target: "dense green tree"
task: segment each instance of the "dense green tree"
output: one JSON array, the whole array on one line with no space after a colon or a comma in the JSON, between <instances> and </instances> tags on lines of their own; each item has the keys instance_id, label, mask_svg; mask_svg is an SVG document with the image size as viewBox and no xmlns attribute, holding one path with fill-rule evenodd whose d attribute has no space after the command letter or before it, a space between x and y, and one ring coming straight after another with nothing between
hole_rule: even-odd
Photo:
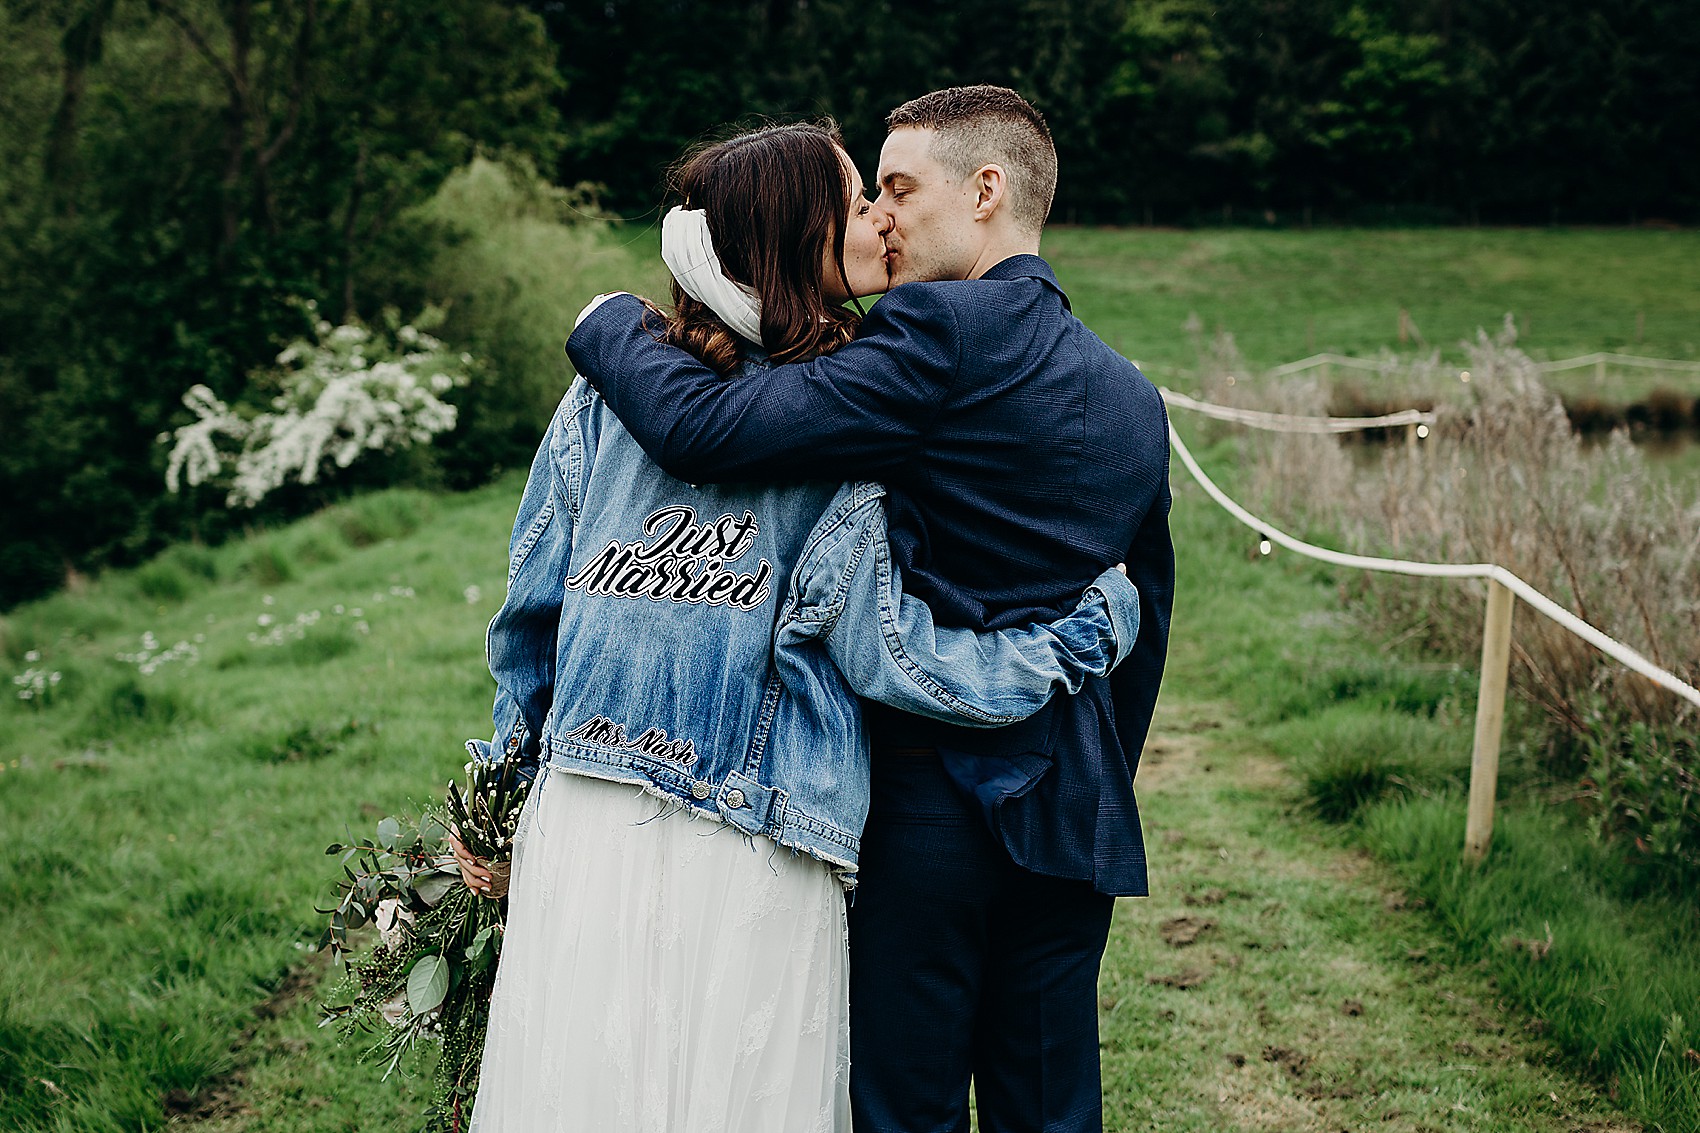
<instances>
[{"instance_id":1,"label":"dense green tree","mask_svg":"<svg viewBox=\"0 0 1700 1133\"><path fill-rule=\"evenodd\" d=\"M160 433L181 419L180 392L202 382L233 403L266 396L251 377L299 329L303 299L330 316L371 316L390 304L411 311L426 301L428 273L490 260L444 253L471 236L425 203L451 171L481 152L547 172L560 184L600 183L603 205L633 218L655 215L669 163L691 142L751 117L838 117L852 153L871 176L890 107L937 86L990 81L1022 89L1050 118L1062 162L1055 220L1150 223L1364 220L1613 221L1700 216L1700 149L1686 140L1700 116L1700 5L1672 0L1012 0L509 0L0 0L0 415L10 427L0 464L0 606L56 583L69 571L132 558L189 529L212 535L230 517L160 493ZM469 404L457 442L478 447L438 463L457 484L510 459L553 376L536 373L509 405ZM500 344L498 304L476 302L458 276L461 312L448 323L469 342ZM503 382L483 380L466 397L499 396ZM549 215L583 212L578 196Z\"/></svg>"},{"instance_id":2,"label":"dense green tree","mask_svg":"<svg viewBox=\"0 0 1700 1133\"><path fill-rule=\"evenodd\" d=\"M484 148L553 163L559 136L551 100L561 82L541 21L524 9L494 0L60 0L0 10L7 67L0 79L0 105L32 112L2 115L0 188L0 406L10 438L0 462L0 605L57 583L68 569L132 559L196 524L230 522L161 492L163 453L156 438L180 417L179 395L199 381L232 401L251 395L245 376L302 327L296 300L313 299L331 313L371 315L388 303L420 303L417 271L430 236L402 219L452 170Z\"/></svg>"}]
</instances>

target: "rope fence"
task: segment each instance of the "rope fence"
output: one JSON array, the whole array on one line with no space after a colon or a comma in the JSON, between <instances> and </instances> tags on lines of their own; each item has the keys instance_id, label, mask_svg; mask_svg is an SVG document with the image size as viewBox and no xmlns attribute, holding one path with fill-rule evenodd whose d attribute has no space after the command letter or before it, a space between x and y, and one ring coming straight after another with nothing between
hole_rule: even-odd
<instances>
[{"instance_id":1,"label":"rope fence","mask_svg":"<svg viewBox=\"0 0 1700 1133\"><path fill-rule=\"evenodd\" d=\"M1543 374L1593 366L1598 376L1603 376L1608 365L1636 368L1665 370L1689 373L1700 373L1700 361L1667 359L1603 352L1598 352L1572 358L1534 363ZM1378 372L1402 367L1406 364L1396 359L1380 360L1365 359L1330 353L1323 353L1272 368L1266 372L1271 377L1288 376L1316 368L1338 366L1344 368Z\"/></svg>"},{"instance_id":2,"label":"rope fence","mask_svg":"<svg viewBox=\"0 0 1700 1133\"><path fill-rule=\"evenodd\" d=\"M1160 391L1166 403L1217 419L1266 430L1291 433L1339 434L1369 429L1414 426L1433 426L1437 418L1433 412L1410 409L1375 417L1312 417L1250 410L1197 400L1164 388Z\"/></svg>"},{"instance_id":3,"label":"rope fence","mask_svg":"<svg viewBox=\"0 0 1700 1133\"><path fill-rule=\"evenodd\" d=\"M1168 440L1188 472L1212 500L1264 540L1310 558L1340 566L1420 577L1479 578L1489 583L1465 845L1466 856L1477 861L1485 855L1491 836L1509 663L1512 617L1517 599L1645 679L1700 708L1700 690L1569 611L1502 566L1489 563L1461 564L1421 562L1352 554L1306 543L1255 515L1233 500L1203 470L1170 422ZM1288 418L1286 423L1309 422L1309 428L1283 428L1279 431L1331 433L1385 426L1384 418L1293 418L1269 413L1263 417ZM1161 390L1166 404L1257 427L1274 428L1270 423L1223 416L1219 411L1229 409Z\"/></svg>"}]
</instances>

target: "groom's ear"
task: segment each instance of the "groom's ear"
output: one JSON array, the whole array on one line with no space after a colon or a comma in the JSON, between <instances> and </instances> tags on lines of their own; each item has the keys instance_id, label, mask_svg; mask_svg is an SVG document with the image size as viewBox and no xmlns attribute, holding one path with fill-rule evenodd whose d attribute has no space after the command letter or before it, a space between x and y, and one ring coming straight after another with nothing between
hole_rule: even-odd
<instances>
[{"instance_id":1,"label":"groom's ear","mask_svg":"<svg viewBox=\"0 0 1700 1133\"><path fill-rule=\"evenodd\" d=\"M972 176L971 182L976 194L975 219L979 221L988 220L995 215L1003 204L1007 190L1007 174L1000 164L988 164L979 168Z\"/></svg>"}]
</instances>

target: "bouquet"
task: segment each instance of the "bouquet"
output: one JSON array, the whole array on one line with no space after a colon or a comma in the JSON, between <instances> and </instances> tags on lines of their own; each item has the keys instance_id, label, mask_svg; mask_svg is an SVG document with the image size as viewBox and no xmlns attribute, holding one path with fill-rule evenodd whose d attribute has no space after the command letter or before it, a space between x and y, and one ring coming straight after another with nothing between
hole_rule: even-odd
<instances>
[{"instance_id":1,"label":"bouquet","mask_svg":"<svg viewBox=\"0 0 1700 1133\"><path fill-rule=\"evenodd\" d=\"M530 785L512 760L495 765L476 759L467 765L467 790L451 781L443 807L427 808L417 822L392 816L377 823L376 839L329 846L327 854L340 855L345 876L336 908L319 911L331 919L317 946L346 967L346 1001L326 1007L321 1026L337 1023L345 1034L377 1034L369 1055L388 1059L387 1075L424 1042L441 1044L426 1129L441 1133L457 1133L465 1127L475 1095L507 902L473 893L463 882L447 841L451 831L472 854L491 863L493 870L507 870L519 814ZM349 933L374 925L379 933L369 950L355 955Z\"/></svg>"}]
</instances>

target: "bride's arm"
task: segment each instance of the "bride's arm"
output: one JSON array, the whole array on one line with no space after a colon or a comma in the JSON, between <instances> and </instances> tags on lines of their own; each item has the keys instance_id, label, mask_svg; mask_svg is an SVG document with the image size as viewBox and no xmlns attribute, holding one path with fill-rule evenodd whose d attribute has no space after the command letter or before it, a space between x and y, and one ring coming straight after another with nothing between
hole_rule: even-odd
<instances>
[{"instance_id":1,"label":"bride's arm","mask_svg":"<svg viewBox=\"0 0 1700 1133\"><path fill-rule=\"evenodd\" d=\"M1051 621L996 631L938 626L928 604L904 592L900 570L889 554L883 505L877 495L844 513L828 530L821 530L796 572L775 649L816 637L856 693L912 713L966 726L1000 727L1028 717L1059 692L1076 693L1088 677L1105 675L1129 653L1139 633L1139 593L1120 568L1108 569L1092 582L1072 611Z\"/></svg>"}]
</instances>

